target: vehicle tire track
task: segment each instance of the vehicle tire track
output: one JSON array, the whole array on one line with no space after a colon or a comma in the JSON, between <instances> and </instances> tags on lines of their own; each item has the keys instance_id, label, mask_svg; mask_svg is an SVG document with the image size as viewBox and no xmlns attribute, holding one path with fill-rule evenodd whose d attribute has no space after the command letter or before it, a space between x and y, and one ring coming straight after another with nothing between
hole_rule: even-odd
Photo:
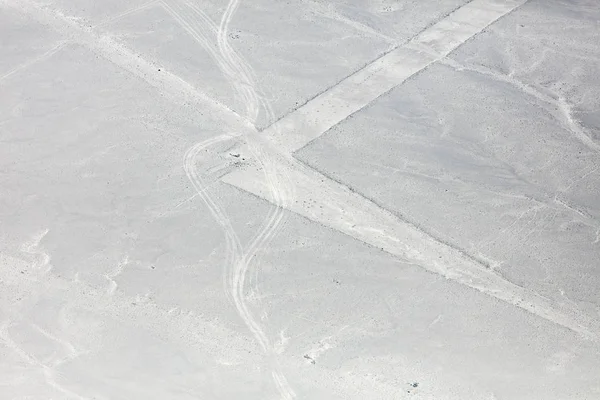
<instances>
[{"instance_id":1,"label":"vehicle tire track","mask_svg":"<svg viewBox=\"0 0 600 400\"><path fill-rule=\"evenodd\" d=\"M257 258L258 253L272 241L280 229L286 217L284 208L288 206L294 195L293 186L288 175L279 171L273 153L265 147L265 143L256 135L249 135L245 138L248 150L262 172L267 183L272 202L275 206L271 208L263 223L246 248L242 247L239 237L222 205L210 194L198 168L198 156L200 152L226 140L234 139L232 135L222 135L196 144L187 151L184 160L184 168L189 179L217 222L222 227L226 241L226 247L224 281L228 298L233 302L240 316L257 341L270 362L272 379L282 399L293 399L295 395L277 362L275 350L264 328L254 316L248 305L246 293L247 285L247 275ZM239 5L239 0L231 0L228 4L219 25L214 24L206 14L194 4L185 0L180 3L162 1L164 7L182 27L208 52L224 75L228 78L239 100L245 104L245 118L255 125L261 111L265 112L268 118L272 118L274 114L271 107L257 87L254 73L250 65L228 44L227 33L233 16ZM216 34L217 52L210 37ZM258 283L254 282L253 293L258 293Z\"/></svg>"}]
</instances>

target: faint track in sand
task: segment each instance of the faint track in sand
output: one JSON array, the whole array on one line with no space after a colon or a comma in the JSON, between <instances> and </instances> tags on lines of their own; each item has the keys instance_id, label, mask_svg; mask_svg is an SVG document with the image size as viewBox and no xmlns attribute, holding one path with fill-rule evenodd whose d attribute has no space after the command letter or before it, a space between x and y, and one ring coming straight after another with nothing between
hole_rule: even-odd
<instances>
[{"instance_id":1,"label":"faint track in sand","mask_svg":"<svg viewBox=\"0 0 600 400\"><path fill-rule=\"evenodd\" d=\"M0 326L0 342L7 348L11 350L16 354L24 361L42 372L46 384L62 394L66 399L91 400L91 398L76 393L60 383L57 378L61 375L54 370L55 365L50 365L38 359L35 355L30 353L15 341L10 334L10 328L12 324L12 320L5 320ZM41 334L48 336L47 332L42 331ZM70 357L72 358L76 357L76 353ZM34 329L39 330L34 325ZM60 340L59 344L64 344ZM56 340L53 336L51 339Z\"/></svg>"},{"instance_id":2,"label":"faint track in sand","mask_svg":"<svg viewBox=\"0 0 600 400\"><path fill-rule=\"evenodd\" d=\"M37 63L49 58L56 53L63 49L67 43L67 41L60 41L60 42L45 52L38 56L26 61L12 69L0 77L0 86L3 81L16 73L29 67Z\"/></svg>"},{"instance_id":3,"label":"faint track in sand","mask_svg":"<svg viewBox=\"0 0 600 400\"><path fill-rule=\"evenodd\" d=\"M202 172L198 168L199 153L220 142L233 139L233 136L224 135L196 144L185 155L184 168L188 177L213 216L222 228L226 239L225 276L226 293L235 306L240 316L272 363L271 368L271 375L277 389L283 399L293 399L295 395L277 363L275 349L263 327L253 314L248 305L246 293L247 274L261 249L267 246L277 233L285 217L284 208L288 205L293 192L289 178L277 171L277 164L256 140L255 135L249 135L246 140L248 150L262 170L262 176L268 187L269 196L275 207L271 208L260 229L246 248L242 248L239 238L225 210L206 188L207 184L202 178ZM254 74L247 62L232 49L227 40L229 24L239 4L239 0L231 0L228 5L218 27L197 6L190 2L161 2L177 22L209 53L223 73L228 77L238 96L245 106L244 118L255 124L262 109L269 118L273 116L272 109L257 89ZM218 53L209 35L216 34ZM253 293L259 291L255 285Z\"/></svg>"}]
</instances>

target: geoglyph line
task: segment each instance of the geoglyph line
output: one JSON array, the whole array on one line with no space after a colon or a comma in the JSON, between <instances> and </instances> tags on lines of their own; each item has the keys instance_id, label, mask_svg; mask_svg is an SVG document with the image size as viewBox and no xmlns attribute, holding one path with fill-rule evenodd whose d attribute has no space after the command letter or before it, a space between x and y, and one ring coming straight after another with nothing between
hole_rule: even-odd
<instances>
[{"instance_id":1,"label":"geoglyph line","mask_svg":"<svg viewBox=\"0 0 600 400\"><path fill-rule=\"evenodd\" d=\"M77 20L48 5L26 0L0 0L0 5L10 7L27 14L53 29L65 35L68 42L83 45L92 52L101 56L124 70L129 72L160 92L175 104L208 108L222 117L220 120L232 126L242 126L249 131L255 129L237 113L171 72L163 70L158 72L159 66L138 55L122 43L113 39L110 35L97 31L90 27L83 25ZM146 8L153 6L153 3L148 3Z\"/></svg>"},{"instance_id":2,"label":"geoglyph line","mask_svg":"<svg viewBox=\"0 0 600 400\"><path fill-rule=\"evenodd\" d=\"M374 100L435 62L440 60L467 40L501 17L523 4L527 0L474 0L450 14L446 17L422 32L410 41L386 54L296 110L277 121L262 131L285 153L292 153L301 148L349 116L366 106Z\"/></svg>"},{"instance_id":3,"label":"geoglyph line","mask_svg":"<svg viewBox=\"0 0 600 400\"><path fill-rule=\"evenodd\" d=\"M560 306L547 299L510 282L476 260L467 256L460 251L436 239L408 221L403 220L340 183L289 157L288 161L282 161L278 168L287 171L295 185L296 192L295 201L285 208L315 222L336 230L420 267L530 312L545 319L570 329L588 338L597 340L600 324L569 305ZM258 169L237 170L223 177L223 181L265 199L270 197L267 187L261 178L262 172ZM304 206L316 199L323 199L317 208Z\"/></svg>"},{"instance_id":4,"label":"geoglyph line","mask_svg":"<svg viewBox=\"0 0 600 400\"><path fill-rule=\"evenodd\" d=\"M401 219L328 176L322 174L296 160L292 154L352 114L368 105L375 99L408 79L431 64L442 59L463 43L495 21L525 3L525 0L474 0L422 32L409 42L385 55L268 127L262 132L271 144L270 148L279 154L278 169L286 172L294 183L296 192L295 200L285 208L311 220L339 231L423 268L508 303L595 340L599 340L600 324L573 307L555 304L550 300L506 280L484 265L426 233L410 222ZM221 179L227 183L271 201L271 197L261 175L261 168L237 169ZM307 207L302 204L314 199L323 199L322 207L314 208Z\"/></svg>"}]
</instances>

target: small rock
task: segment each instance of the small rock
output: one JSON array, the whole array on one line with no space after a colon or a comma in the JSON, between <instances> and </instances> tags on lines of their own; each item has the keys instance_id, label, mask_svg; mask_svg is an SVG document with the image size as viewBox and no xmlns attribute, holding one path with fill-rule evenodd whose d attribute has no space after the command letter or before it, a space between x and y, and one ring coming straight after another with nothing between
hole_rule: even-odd
<instances>
[{"instance_id":1,"label":"small rock","mask_svg":"<svg viewBox=\"0 0 600 400\"><path fill-rule=\"evenodd\" d=\"M314 364L316 363L314 359L308 355L306 353L303 357L311 362L311 364L315 365Z\"/></svg>"}]
</instances>

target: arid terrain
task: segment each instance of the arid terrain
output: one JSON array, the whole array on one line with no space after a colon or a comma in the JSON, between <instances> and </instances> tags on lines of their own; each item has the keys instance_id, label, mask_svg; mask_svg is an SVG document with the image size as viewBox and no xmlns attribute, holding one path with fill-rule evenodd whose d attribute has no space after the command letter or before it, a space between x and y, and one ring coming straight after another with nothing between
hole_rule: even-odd
<instances>
[{"instance_id":1,"label":"arid terrain","mask_svg":"<svg viewBox=\"0 0 600 400\"><path fill-rule=\"evenodd\" d=\"M441 400L600 400L600 4L595 0L156 0L0 0L0 399L148 400L403 399Z\"/></svg>"}]
</instances>

